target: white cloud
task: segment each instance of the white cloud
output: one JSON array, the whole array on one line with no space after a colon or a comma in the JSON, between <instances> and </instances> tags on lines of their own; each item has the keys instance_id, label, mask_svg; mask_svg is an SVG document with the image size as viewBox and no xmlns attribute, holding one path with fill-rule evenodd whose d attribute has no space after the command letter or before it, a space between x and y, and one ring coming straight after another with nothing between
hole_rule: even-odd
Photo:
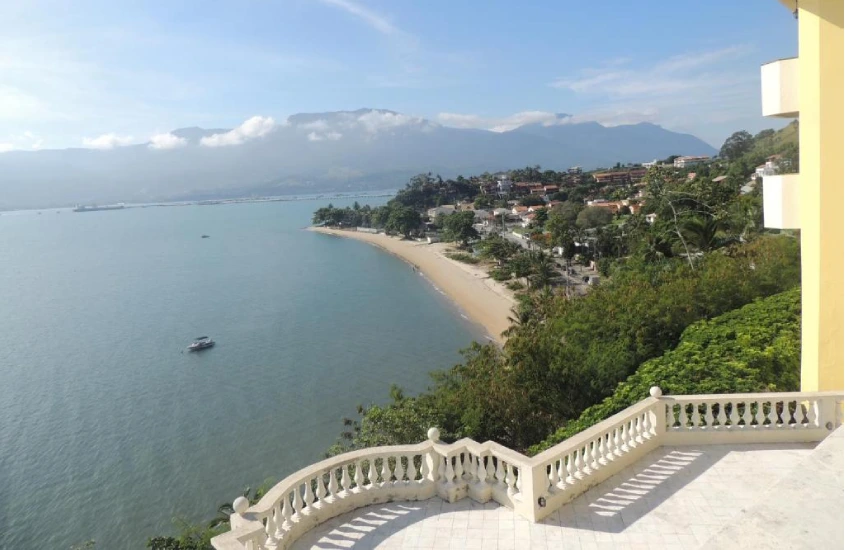
<instances>
[{"instance_id":1,"label":"white cloud","mask_svg":"<svg viewBox=\"0 0 845 550\"><path fill-rule=\"evenodd\" d=\"M214 147L240 145L247 141L265 136L276 128L276 124L274 119L270 117L254 116L247 120L243 124L228 132L205 137L201 138L201 145L209 147Z\"/></svg>"},{"instance_id":2,"label":"white cloud","mask_svg":"<svg viewBox=\"0 0 845 550\"><path fill-rule=\"evenodd\" d=\"M334 141L338 140L342 137L341 133L333 131L322 133L312 132L307 135L307 139L314 142L321 141Z\"/></svg>"},{"instance_id":3,"label":"white cloud","mask_svg":"<svg viewBox=\"0 0 845 550\"><path fill-rule=\"evenodd\" d=\"M163 133L151 136L148 146L150 149L165 150L180 148L187 145L187 141L185 138L177 136L171 133Z\"/></svg>"},{"instance_id":4,"label":"white cloud","mask_svg":"<svg viewBox=\"0 0 845 550\"><path fill-rule=\"evenodd\" d=\"M329 125L327 121L323 119L318 119L318 120L311 122L298 125L298 127L305 130L324 131L328 129Z\"/></svg>"},{"instance_id":5,"label":"white cloud","mask_svg":"<svg viewBox=\"0 0 845 550\"><path fill-rule=\"evenodd\" d=\"M371 133L376 133L383 130L393 129L411 124L419 124L423 122L423 119L403 114L383 111L378 111L372 110L358 117L357 122L363 126L365 130Z\"/></svg>"},{"instance_id":6,"label":"white cloud","mask_svg":"<svg viewBox=\"0 0 845 550\"><path fill-rule=\"evenodd\" d=\"M120 136L113 133L107 133L94 138L83 138L83 143L85 147L103 150L107 150L122 146L130 145L134 139L130 136Z\"/></svg>"},{"instance_id":7,"label":"white cloud","mask_svg":"<svg viewBox=\"0 0 845 550\"><path fill-rule=\"evenodd\" d=\"M355 2L348 0L320 0L322 3L339 8L360 19L368 25L382 34L394 35L402 32L383 16Z\"/></svg>"},{"instance_id":8,"label":"white cloud","mask_svg":"<svg viewBox=\"0 0 845 550\"><path fill-rule=\"evenodd\" d=\"M484 129L496 132L505 132L527 124L540 124L547 126L567 124L572 122L572 117L545 111L524 111L503 117L482 117L477 115L453 113L439 113L436 118L442 125L460 128L471 128Z\"/></svg>"},{"instance_id":9,"label":"white cloud","mask_svg":"<svg viewBox=\"0 0 845 550\"><path fill-rule=\"evenodd\" d=\"M6 143L0 142L0 153L11 151L15 149L15 148L14 144L10 143Z\"/></svg>"},{"instance_id":10,"label":"white cloud","mask_svg":"<svg viewBox=\"0 0 845 550\"><path fill-rule=\"evenodd\" d=\"M23 133L15 135L9 135L5 137L5 141L0 142L0 153L16 150L29 150L33 151L38 150L43 146L44 141L41 137L30 131L24 131Z\"/></svg>"},{"instance_id":11,"label":"white cloud","mask_svg":"<svg viewBox=\"0 0 845 550\"><path fill-rule=\"evenodd\" d=\"M679 54L655 63L650 66L624 69L623 66L630 65L630 59L614 60L602 67L582 70L577 76L569 78L559 78L549 85L555 88L566 89L577 93L611 97L611 98L651 96L668 96L691 90L711 89L715 86L730 85L736 77L723 70L707 72L707 68L720 61L739 57L749 51L747 47L737 45L710 51Z\"/></svg>"}]
</instances>

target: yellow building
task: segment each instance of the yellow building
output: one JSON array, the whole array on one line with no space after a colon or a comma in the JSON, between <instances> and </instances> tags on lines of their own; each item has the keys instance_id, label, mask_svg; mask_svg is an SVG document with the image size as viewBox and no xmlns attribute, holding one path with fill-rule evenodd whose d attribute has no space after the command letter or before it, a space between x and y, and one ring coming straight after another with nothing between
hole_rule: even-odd
<instances>
[{"instance_id":1,"label":"yellow building","mask_svg":"<svg viewBox=\"0 0 845 550\"><path fill-rule=\"evenodd\" d=\"M843 215L845 176L843 172L843 0L780 0L791 10L796 10L798 25L798 58L774 61L761 68L763 115L799 118L800 174L764 177L764 201L765 223L767 227L800 229L802 257L802 391L843 390L843 353L845 342L843 327L844 302L843 253L845 249Z\"/></svg>"}]
</instances>

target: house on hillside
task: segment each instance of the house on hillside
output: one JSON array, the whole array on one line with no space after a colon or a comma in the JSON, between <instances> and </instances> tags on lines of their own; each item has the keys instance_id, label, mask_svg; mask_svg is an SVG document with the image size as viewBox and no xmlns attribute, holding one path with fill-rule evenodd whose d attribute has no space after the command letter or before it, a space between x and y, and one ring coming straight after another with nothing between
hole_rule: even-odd
<instances>
[{"instance_id":1,"label":"house on hillside","mask_svg":"<svg viewBox=\"0 0 845 550\"><path fill-rule=\"evenodd\" d=\"M690 167L710 160L710 157L706 156L679 156L674 161L674 167L678 169L682 169Z\"/></svg>"},{"instance_id":2,"label":"house on hillside","mask_svg":"<svg viewBox=\"0 0 845 550\"><path fill-rule=\"evenodd\" d=\"M428 217L434 219L440 214L449 215L455 212L455 207L451 205L444 205L428 209L427 212Z\"/></svg>"}]
</instances>

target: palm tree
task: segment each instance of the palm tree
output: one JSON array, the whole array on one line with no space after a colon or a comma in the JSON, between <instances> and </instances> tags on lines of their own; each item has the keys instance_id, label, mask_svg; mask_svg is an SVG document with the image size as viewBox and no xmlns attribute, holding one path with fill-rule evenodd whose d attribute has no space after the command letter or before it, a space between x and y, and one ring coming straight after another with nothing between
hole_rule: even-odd
<instances>
[{"instance_id":1,"label":"palm tree","mask_svg":"<svg viewBox=\"0 0 845 550\"><path fill-rule=\"evenodd\" d=\"M682 225L681 230L688 241L702 252L707 252L725 246L734 240L719 235L726 224L724 219L714 216L706 215L704 216L698 216L685 220Z\"/></svg>"},{"instance_id":2,"label":"palm tree","mask_svg":"<svg viewBox=\"0 0 845 550\"><path fill-rule=\"evenodd\" d=\"M549 255L541 251L532 254L531 262L532 274L530 278L534 287L547 287L553 278L558 275L554 261Z\"/></svg>"}]
</instances>

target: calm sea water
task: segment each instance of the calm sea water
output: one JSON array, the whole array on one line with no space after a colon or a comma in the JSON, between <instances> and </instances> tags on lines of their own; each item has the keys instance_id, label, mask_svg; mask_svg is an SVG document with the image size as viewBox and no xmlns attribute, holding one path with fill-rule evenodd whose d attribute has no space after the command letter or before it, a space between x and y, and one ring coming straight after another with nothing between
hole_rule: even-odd
<instances>
[{"instance_id":1,"label":"calm sea water","mask_svg":"<svg viewBox=\"0 0 845 550\"><path fill-rule=\"evenodd\" d=\"M282 477L322 457L341 429L341 417L353 415L357 403L384 402L391 382L414 392L429 385L428 371L449 367L459 360L458 350L484 335L428 283L400 260L362 243L302 231L314 210L325 201L153 208L87 213L6 213L0 216L0 549L64 548L93 538L102 549L142 549L148 536L174 533L172 518L205 519L247 486ZM218 346L197 354L182 353L186 345L198 335L212 335Z\"/></svg>"}]
</instances>

